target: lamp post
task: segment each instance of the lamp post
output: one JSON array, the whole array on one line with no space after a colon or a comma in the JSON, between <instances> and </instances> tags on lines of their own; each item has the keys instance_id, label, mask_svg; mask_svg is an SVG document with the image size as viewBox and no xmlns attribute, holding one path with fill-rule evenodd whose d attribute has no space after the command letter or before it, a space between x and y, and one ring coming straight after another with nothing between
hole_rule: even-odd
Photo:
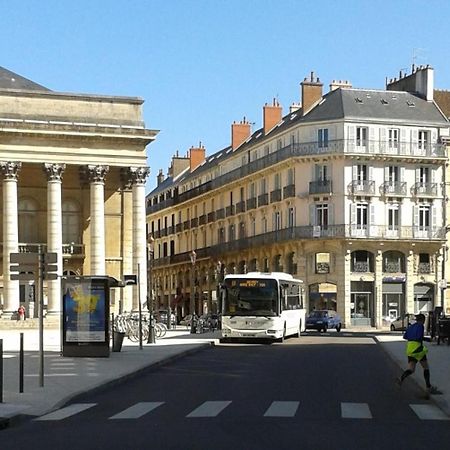
<instances>
[{"instance_id":1,"label":"lamp post","mask_svg":"<svg viewBox=\"0 0 450 450\"><path fill-rule=\"evenodd\" d=\"M196 322L195 299L195 269L196 257L196 253L193 249L190 253L190 258L192 266L191 271L191 280L190 287L191 285L190 296L190 304L191 320L191 324L190 333L192 334L196 333Z\"/></svg>"},{"instance_id":2,"label":"lamp post","mask_svg":"<svg viewBox=\"0 0 450 450\"><path fill-rule=\"evenodd\" d=\"M151 233L148 237L148 281L147 285L148 287L147 302L147 306L149 313L149 330L147 342L149 344L154 344L155 342L154 322L153 311L153 297L152 274L152 262L154 249L153 248L154 243L154 239Z\"/></svg>"}]
</instances>

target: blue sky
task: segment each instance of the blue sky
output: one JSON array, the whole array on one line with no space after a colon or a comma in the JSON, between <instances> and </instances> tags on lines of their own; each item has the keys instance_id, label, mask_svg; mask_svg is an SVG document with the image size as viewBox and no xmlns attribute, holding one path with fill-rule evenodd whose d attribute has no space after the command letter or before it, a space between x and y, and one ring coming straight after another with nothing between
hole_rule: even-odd
<instances>
[{"instance_id":1,"label":"blue sky","mask_svg":"<svg viewBox=\"0 0 450 450\"><path fill-rule=\"evenodd\" d=\"M448 40L448 21L450 6L449 0L314 0L246 0L78 0L12 1L0 0L0 65L56 91L138 96L144 99L144 119L148 128L161 130L156 141L148 147L148 163L151 169L146 191L155 188L157 173L161 167L166 174L172 156L177 150L182 154L201 141L209 155L230 144L231 123L245 117L254 124L253 131L261 126L263 105L276 97L287 113L290 104L300 101L300 83L313 70L323 83L325 93L332 79L349 80L356 88L384 88L386 77L396 77L401 69L410 71L412 62L432 65L435 70L435 88L450 89L450 46Z\"/></svg>"}]
</instances>

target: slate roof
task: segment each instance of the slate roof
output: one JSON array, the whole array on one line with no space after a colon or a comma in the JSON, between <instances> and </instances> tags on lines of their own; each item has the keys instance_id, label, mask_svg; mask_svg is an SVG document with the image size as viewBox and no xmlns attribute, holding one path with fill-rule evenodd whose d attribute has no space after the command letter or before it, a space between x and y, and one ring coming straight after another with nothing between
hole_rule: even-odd
<instances>
[{"instance_id":1,"label":"slate roof","mask_svg":"<svg viewBox=\"0 0 450 450\"><path fill-rule=\"evenodd\" d=\"M445 115L446 117L450 118L450 91L442 90L434 90L434 100Z\"/></svg>"},{"instance_id":2,"label":"slate roof","mask_svg":"<svg viewBox=\"0 0 450 450\"><path fill-rule=\"evenodd\" d=\"M420 96L413 93L401 91L373 90L349 88L339 88L325 94L319 103L303 117L301 109L284 116L279 124L270 131L268 136L274 136L286 130L295 125L312 122L323 122L341 119L367 121L365 120L394 123L412 123L436 126L449 126L448 121L439 110L434 102L429 102ZM210 156L206 157L204 162L192 172L196 176L232 155L244 151L258 142L264 140L265 136L262 127L249 137L234 153L231 146L226 147ZM149 193L148 196L153 196L171 186L189 178L191 174L189 169L176 180L171 178Z\"/></svg>"},{"instance_id":3,"label":"slate roof","mask_svg":"<svg viewBox=\"0 0 450 450\"><path fill-rule=\"evenodd\" d=\"M50 89L36 83L13 72L7 69L0 66L0 89L24 90L31 91L43 91L50 92Z\"/></svg>"}]
</instances>

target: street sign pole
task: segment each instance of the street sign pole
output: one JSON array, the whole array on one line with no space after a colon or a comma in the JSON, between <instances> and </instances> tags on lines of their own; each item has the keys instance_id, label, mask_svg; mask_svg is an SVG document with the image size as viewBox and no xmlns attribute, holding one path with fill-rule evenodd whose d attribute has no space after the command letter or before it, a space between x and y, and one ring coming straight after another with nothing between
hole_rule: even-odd
<instances>
[{"instance_id":1,"label":"street sign pole","mask_svg":"<svg viewBox=\"0 0 450 450\"><path fill-rule=\"evenodd\" d=\"M40 387L44 387L44 326L43 315L44 311L43 304L43 277L44 255L42 251L41 244L38 247L38 277L37 275L39 310L39 356L40 360L39 367L39 383Z\"/></svg>"}]
</instances>

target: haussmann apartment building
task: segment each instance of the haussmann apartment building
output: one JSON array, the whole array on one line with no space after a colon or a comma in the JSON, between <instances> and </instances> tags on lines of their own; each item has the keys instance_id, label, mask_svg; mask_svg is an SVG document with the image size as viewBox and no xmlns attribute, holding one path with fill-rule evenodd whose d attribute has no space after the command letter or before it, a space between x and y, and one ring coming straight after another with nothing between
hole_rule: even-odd
<instances>
[{"instance_id":1,"label":"haussmann apartment building","mask_svg":"<svg viewBox=\"0 0 450 450\"><path fill-rule=\"evenodd\" d=\"M193 302L197 313L217 310L216 286L225 274L253 271L285 271L304 281L307 309L329 308L337 310L347 327L370 326L379 328L388 324L388 319L406 312L428 311L445 303L446 223L446 144L449 134L449 121L434 100L433 68L421 66L386 83L385 90L353 88L349 82L333 81L328 92L323 93L323 84L313 73L301 83L301 103L292 105L287 115L275 100L263 107L261 128L253 132L247 119L231 125L231 145L207 157L204 146L193 147L183 156L175 154L166 176L161 170L157 176L157 187L147 195L147 225L154 252L151 267L152 289L159 309L171 306L179 318L189 313Z\"/></svg>"}]
</instances>

